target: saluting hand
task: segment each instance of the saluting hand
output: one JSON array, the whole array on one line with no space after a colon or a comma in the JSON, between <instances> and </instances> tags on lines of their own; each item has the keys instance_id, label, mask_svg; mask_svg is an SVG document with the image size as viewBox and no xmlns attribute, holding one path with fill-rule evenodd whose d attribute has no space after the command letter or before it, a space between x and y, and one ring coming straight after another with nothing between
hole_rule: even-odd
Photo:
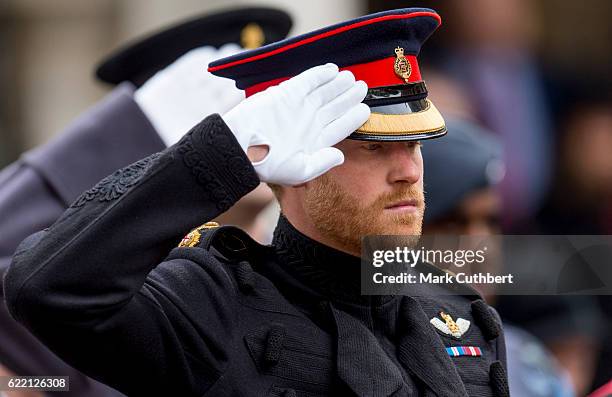
<instances>
[{"instance_id":1,"label":"saluting hand","mask_svg":"<svg viewBox=\"0 0 612 397\"><path fill-rule=\"evenodd\" d=\"M219 49L209 46L199 47L188 52L171 64L157 73L135 92L134 99L152 124L165 144L169 146L175 143L192 127L208 114L225 112L237 105L244 97L244 92L235 87L234 82L228 79L215 76L205 70L207 64L212 60L232 55L242 50L237 44L229 43Z\"/></svg>"},{"instance_id":2,"label":"saluting hand","mask_svg":"<svg viewBox=\"0 0 612 397\"><path fill-rule=\"evenodd\" d=\"M242 149L247 153L250 148L263 146L268 150L264 158L253 163L254 168L262 181L284 185L297 185L313 179L344 162L344 155L340 150L332 146L346 138L366 121L371 113L369 107L361 102L367 94L367 85L362 81L356 81L352 73L348 71L339 72L338 67L332 63L314 67L276 86L271 87L248 98L224 115L223 119L235 135Z\"/></svg>"}]
</instances>

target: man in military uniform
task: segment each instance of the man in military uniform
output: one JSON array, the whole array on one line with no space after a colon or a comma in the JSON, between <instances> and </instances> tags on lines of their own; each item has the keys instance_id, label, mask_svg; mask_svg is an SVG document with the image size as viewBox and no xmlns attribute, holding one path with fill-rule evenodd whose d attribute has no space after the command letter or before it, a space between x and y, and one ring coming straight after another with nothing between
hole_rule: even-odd
<instances>
[{"instance_id":1,"label":"man in military uniform","mask_svg":"<svg viewBox=\"0 0 612 397\"><path fill-rule=\"evenodd\" d=\"M274 396L347 395L370 396L406 395L479 396L507 396L503 339L496 314L475 294L428 297L359 294L360 238L366 234L419 234L423 213L422 161L418 140L445 135L444 121L426 95L416 57L422 44L440 23L440 17L429 9L401 9L366 16L211 63L209 71L234 79L249 97L223 116L208 116L172 147L119 170L80 196L53 227L26 238L16 253L5 279L7 303L13 316L71 364L131 396L170 393L183 396L267 395ZM206 223L180 239L185 229L216 217L261 182L274 184L283 211L271 246L258 245L239 229Z\"/></svg>"},{"instance_id":2,"label":"man in military uniform","mask_svg":"<svg viewBox=\"0 0 612 397\"><path fill-rule=\"evenodd\" d=\"M245 95L226 80L201 71L206 63L242 50L284 38L291 27L291 17L278 9L249 7L205 15L182 22L131 43L110 55L97 67L96 74L101 81L117 86L110 94L80 117L50 142L24 154L20 159L0 173L0 275L1 279L19 242L29 235L52 224L82 192L113 171L173 144L192 126L200 120L203 112L225 112L243 99ZM0 365L19 375L69 375L72 380L71 391L62 393L67 396L115 396L119 394L83 376L60 360L12 319L2 303L0 307Z\"/></svg>"},{"instance_id":3,"label":"man in military uniform","mask_svg":"<svg viewBox=\"0 0 612 397\"><path fill-rule=\"evenodd\" d=\"M18 161L0 172L0 275L4 273L19 242L29 235L52 224L77 197L82 192L113 171L176 143L184 133L201 119L203 112L222 113L232 108L244 98L244 92L234 88L227 79L220 79L206 73L200 73L203 64L241 50L280 40L286 36L292 25L290 17L282 11L269 8L249 7L205 15L185 21L131 43L111 54L96 68L96 76L105 83L117 85L105 98L74 121L52 141L24 154Z\"/></svg>"}]
</instances>

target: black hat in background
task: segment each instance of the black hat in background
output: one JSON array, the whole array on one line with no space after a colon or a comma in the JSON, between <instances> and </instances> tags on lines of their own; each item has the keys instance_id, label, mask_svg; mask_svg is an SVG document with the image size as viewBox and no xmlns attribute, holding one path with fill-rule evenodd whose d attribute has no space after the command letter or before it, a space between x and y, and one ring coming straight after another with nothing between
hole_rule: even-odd
<instances>
[{"instance_id":1,"label":"black hat in background","mask_svg":"<svg viewBox=\"0 0 612 397\"><path fill-rule=\"evenodd\" d=\"M96 69L95 73L99 80L111 84L118 84L128 80L138 87L160 70L164 68L192 49L203 46L219 47L228 43L236 43L245 48L253 48L284 39L292 26L292 18L285 12L274 8L258 7L249 7L208 14L184 21L145 37L135 40L120 48L100 62Z\"/></svg>"},{"instance_id":2,"label":"black hat in background","mask_svg":"<svg viewBox=\"0 0 612 397\"><path fill-rule=\"evenodd\" d=\"M447 215L454 210L467 195L477 190L495 185L503 178L504 169L502 159L502 151L501 144L492 133L472 122L455 118L447 117L446 124L448 132L447 136L442 139L425 142L422 148L424 167L424 189L426 193L426 209L424 219L425 224L433 222Z\"/></svg>"}]
</instances>

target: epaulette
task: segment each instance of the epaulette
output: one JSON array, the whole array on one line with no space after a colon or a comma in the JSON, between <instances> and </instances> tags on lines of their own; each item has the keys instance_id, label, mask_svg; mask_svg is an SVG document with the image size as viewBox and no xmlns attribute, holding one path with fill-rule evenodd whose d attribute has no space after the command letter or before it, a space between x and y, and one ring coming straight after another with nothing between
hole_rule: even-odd
<instances>
[{"instance_id":1,"label":"epaulette","mask_svg":"<svg viewBox=\"0 0 612 397\"><path fill-rule=\"evenodd\" d=\"M234 261L249 260L268 248L260 244L240 228L228 225L221 226L216 222L206 222L206 223L191 230L181 241L178 246L180 248L201 248L208 251L215 250L229 260Z\"/></svg>"}]
</instances>

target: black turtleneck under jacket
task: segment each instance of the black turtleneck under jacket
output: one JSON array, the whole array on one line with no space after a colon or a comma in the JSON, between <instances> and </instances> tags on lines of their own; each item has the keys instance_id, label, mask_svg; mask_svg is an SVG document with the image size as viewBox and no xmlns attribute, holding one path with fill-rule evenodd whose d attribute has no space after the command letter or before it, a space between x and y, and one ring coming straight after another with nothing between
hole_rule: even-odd
<instances>
[{"instance_id":1,"label":"black turtleneck under jacket","mask_svg":"<svg viewBox=\"0 0 612 397\"><path fill-rule=\"evenodd\" d=\"M18 248L4 280L6 303L12 315L69 364L130 396L508 396L503 337L498 316L477 294L434 296L361 296L358 287L360 259L323 245L301 234L281 216L271 246L260 246L239 229L228 227L206 229L195 246L175 248L187 231L219 215L259 184L258 176L229 129L218 115L212 115L195 127L176 145L115 172L81 195L54 225L25 239ZM459 339L437 330L429 321L442 311L471 322L469 328ZM450 355L446 347L469 346L479 347L482 355Z\"/></svg>"}]
</instances>

